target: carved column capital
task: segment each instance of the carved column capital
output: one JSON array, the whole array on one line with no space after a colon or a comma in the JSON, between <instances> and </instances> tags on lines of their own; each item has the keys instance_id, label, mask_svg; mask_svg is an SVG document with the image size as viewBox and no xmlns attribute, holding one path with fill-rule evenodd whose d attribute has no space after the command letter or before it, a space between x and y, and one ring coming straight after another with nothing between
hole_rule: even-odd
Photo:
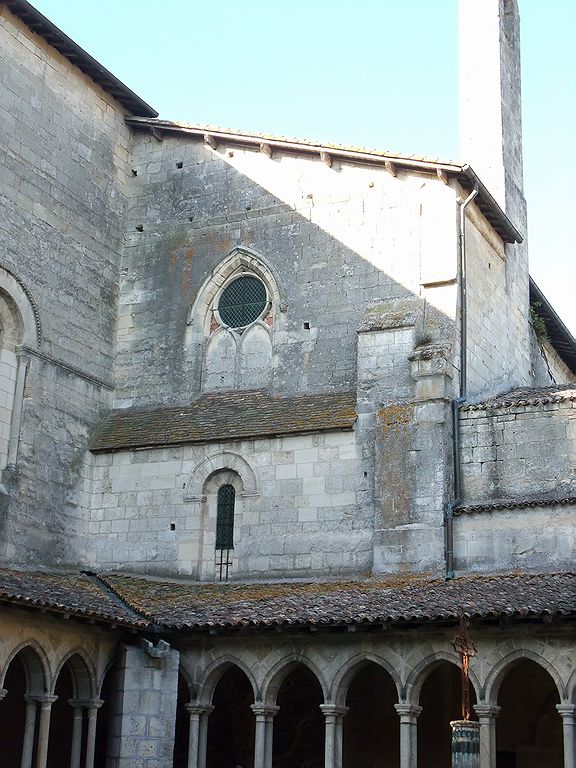
<instances>
[{"instance_id":1,"label":"carved column capital","mask_svg":"<svg viewBox=\"0 0 576 768\"><path fill-rule=\"evenodd\" d=\"M491 719L495 719L499 713L501 708L499 706L485 703L482 703L473 705L474 710L480 719L487 718Z\"/></svg>"},{"instance_id":2,"label":"carved column capital","mask_svg":"<svg viewBox=\"0 0 576 768\"><path fill-rule=\"evenodd\" d=\"M47 706L45 705L51 706L59 697L56 695L44 693L45 694L25 694L24 697L25 701L30 702L36 702L42 705Z\"/></svg>"},{"instance_id":3,"label":"carved column capital","mask_svg":"<svg viewBox=\"0 0 576 768\"><path fill-rule=\"evenodd\" d=\"M333 716L338 717L344 717L350 709L347 707L330 703L320 705L320 708L325 717Z\"/></svg>"},{"instance_id":4,"label":"carved column capital","mask_svg":"<svg viewBox=\"0 0 576 768\"><path fill-rule=\"evenodd\" d=\"M566 721L570 722L574 722L576 715L576 705L572 704L557 704L556 709L562 718Z\"/></svg>"},{"instance_id":5,"label":"carved column capital","mask_svg":"<svg viewBox=\"0 0 576 768\"><path fill-rule=\"evenodd\" d=\"M419 715L422 711L422 707L418 705L415 705L407 703L396 703L394 707L401 720L403 719L407 721L415 721Z\"/></svg>"},{"instance_id":6,"label":"carved column capital","mask_svg":"<svg viewBox=\"0 0 576 768\"><path fill-rule=\"evenodd\" d=\"M274 717L279 710L279 706L273 705L268 705L262 702L255 702L254 704L250 705L253 712L256 717L260 716L267 717Z\"/></svg>"},{"instance_id":7,"label":"carved column capital","mask_svg":"<svg viewBox=\"0 0 576 768\"><path fill-rule=\"evenodd\" d=\"M200 716L205 715L210 715L214 708L212 705L207 704L203 704L199 702L191 702L184 705L187 712L191 715L196 715Z\"/></svg>"},{"instance_id":8,"label":"carved column capital","mask_svg":"<svg viewBox=\"0 0 576 768\"><path fill-rule=\"evenodd\" d=\"M69 699L68 703L71 707L75 708L79 707L89 709L98 709L104 704L104 700L100 699Z\"/></svg>"},{"instance_id":9,"label":"carved column capital","mask_svg":"<svg viewBox=\"0 0 576 768\"><path fill-rule=\"evenodd\" d=\"M7 689L1 688L0 689L0 701L4 699L4 698L8 692Z\"/></svg>"}]
</instances>

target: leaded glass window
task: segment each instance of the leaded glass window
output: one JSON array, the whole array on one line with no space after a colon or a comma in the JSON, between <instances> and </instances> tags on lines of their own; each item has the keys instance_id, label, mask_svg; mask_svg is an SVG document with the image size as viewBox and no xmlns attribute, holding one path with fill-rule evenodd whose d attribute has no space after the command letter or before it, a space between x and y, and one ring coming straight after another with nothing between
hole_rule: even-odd
<instances>
[{"instance_id":1,"label":"leaded glass window","mask_svg":"<svg viewBox=\"0 0 576 768\"><path fill-rule=\"evenodd\" d=\"M246 275L233 280L224 290L218 302L218 311L223 324L233 328L238 328L246 326L258 319L266 307L267 301L266 287L257 277Z\"/></svg>"},{"instance_id":2,"label":"leaded glass window","mask_svg":"<svg viewBox=\"0 0 576 768\"><path fill-rule=\"evenodd\" d=\"M235 490L232 485L228 484L219 487L217 498L216 546L215 544L215 550L226 550L234 548L233 538L234 518L235 496Z\"/></svg>"}]
</instances>

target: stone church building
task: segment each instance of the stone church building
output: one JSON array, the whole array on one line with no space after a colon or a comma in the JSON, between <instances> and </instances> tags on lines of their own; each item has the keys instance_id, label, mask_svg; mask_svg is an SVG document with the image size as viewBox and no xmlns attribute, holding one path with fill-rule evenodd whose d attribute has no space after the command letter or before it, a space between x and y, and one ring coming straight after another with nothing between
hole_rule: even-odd
<instances>
[{"instance_id":1,"label":"stone church building","mask_svg":"<svg viewBox=\"0 0 576 768\"><path fill-rule=\"evenodd\" d=\"M454 637L464 616L476 651L470 663L472 717L480 722L482 768L575 768L576 654L576 342L528 274L520 112L519 20L515 0L461 0L462 163L166 121L25 0L1 0L0 22L0 764L10 768L450 768L450 721L460 717L461 679Z\"/></svg>"}]
</instances>

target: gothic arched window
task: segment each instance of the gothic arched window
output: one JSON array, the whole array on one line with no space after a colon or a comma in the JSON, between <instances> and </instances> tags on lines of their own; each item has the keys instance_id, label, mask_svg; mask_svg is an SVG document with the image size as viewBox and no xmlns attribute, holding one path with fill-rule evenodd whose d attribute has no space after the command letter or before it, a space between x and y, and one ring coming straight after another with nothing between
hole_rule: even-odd
<instances>
[{"instance_id":1,"label":"gothic arched window","mask_svg":"<svg viewBox=\"0 0 576 768\"><path fill-rule=\"evenodd\" d=\"M187 356L191 372L196 376L198 359L202 359L201 388L204 392L239 390L266 389L271 385L273 377L274 332L286 330L285 307L280 301L280 293L276 277L259 255L244 247L237 247L232 250L209 274L198 291L188 317L188 329L186 335Z\"/></svg>"}]
</instances>

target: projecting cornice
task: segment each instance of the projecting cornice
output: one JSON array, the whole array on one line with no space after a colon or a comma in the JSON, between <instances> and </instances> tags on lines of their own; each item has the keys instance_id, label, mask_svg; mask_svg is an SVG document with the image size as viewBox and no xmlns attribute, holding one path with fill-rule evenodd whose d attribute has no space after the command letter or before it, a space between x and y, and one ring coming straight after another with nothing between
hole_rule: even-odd
<instances>
[{"instance_id":1,"label":"projecting cornice","mask_svg":"<svg viewBox=\"0 0 576 768\"><path fill-rule=\"evenodd\" d=\"M269 157L278 152L289 154L315 155L330 168L336 159L353 163L381 165L393 176L400 170L434 174L445 183L453 177L466 190L478 189L478 196L475 201L484 215L505 242L522 242L522 236L469 165L412 155L404 155L375 150L332 144L324 144L303 139L290 139L262 134L228 130L209 126L196 125L145 117L128 117L125 122L133 128L148 130L160 141L163 133L177 133L199 139L215 150L220 143L248 146L259 152L263 152L262 146L266 147L265 154Z\"/></svg>"}]
</instances>

